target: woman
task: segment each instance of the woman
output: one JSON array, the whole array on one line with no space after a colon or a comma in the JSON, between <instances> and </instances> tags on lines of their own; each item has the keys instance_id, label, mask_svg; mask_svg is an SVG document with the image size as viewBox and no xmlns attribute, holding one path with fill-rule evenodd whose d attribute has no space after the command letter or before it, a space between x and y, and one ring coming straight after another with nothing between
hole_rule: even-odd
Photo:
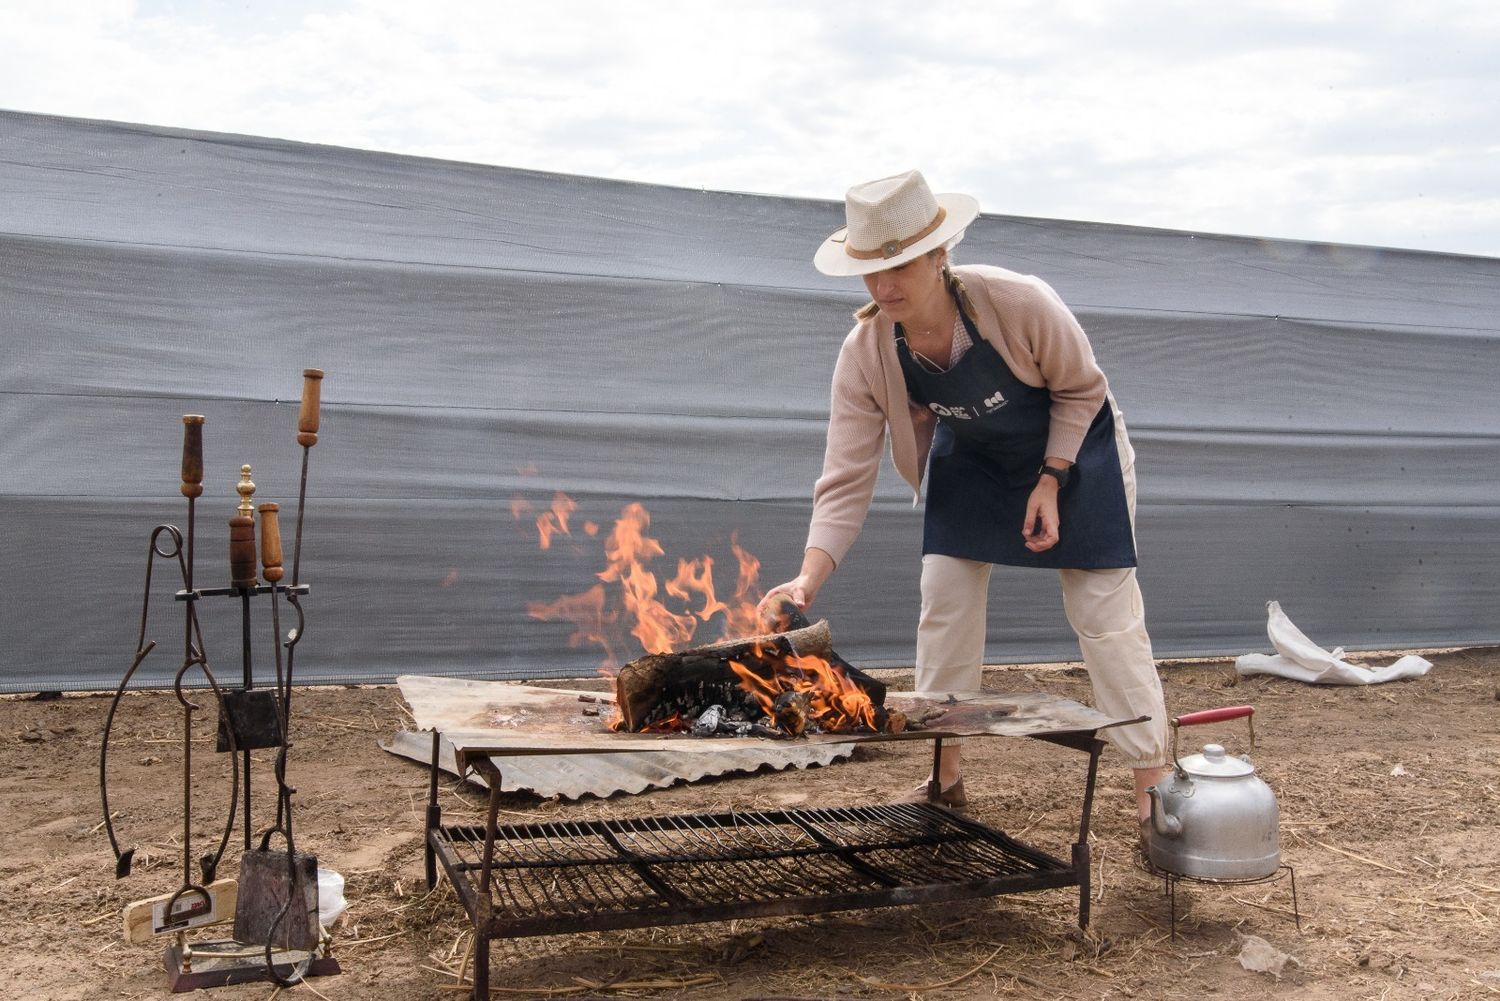
<instances>
[{"instance_id":1,"label":"woman","mask_svg":"<svg viewBox=\"0 0 1500 1001\"><path fill-rule=\"evenodd\" d=\"M856 539L870 506L887 430L894 464L920 497L923 470L928 472L915 687L923 695L972 692L981 687L988 585L992 564L1057 569L1061 579L1065 611L1078 637L1099 710L1112 717L1150 716L1150 722L1103 731L1134 769L1138 810L1143 820L1150 812L1145 789L1156 782L1167 760L1165 709L1135 576L1133 450L1083 330L1055 292L1041 280L993 267L949 268L949 251L978 213L977 201L963 194L933 195L921 174L915 171L858 185L846 195L847 225L820 246L813 263L824 274L862 277L873 301L858 311L835 368L824 468L814 490L814 508L801 573L766 596L785 595L805 610ZM937 773L910 798L923 798L933 789L947 806L964 806L960 746L945 741Z\"/></svg>"}]
</instances>

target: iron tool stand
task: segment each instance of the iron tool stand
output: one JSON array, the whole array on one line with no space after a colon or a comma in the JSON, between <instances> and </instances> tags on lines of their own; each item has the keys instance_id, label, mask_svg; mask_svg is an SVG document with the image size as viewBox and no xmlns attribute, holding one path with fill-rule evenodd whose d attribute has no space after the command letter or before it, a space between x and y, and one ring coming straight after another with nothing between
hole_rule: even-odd
<instances>
[{"instance_id":1,"label":"iron tool stand","mask_svg":"<svg viewBox=\"0 0 1500 1001\"><path fill-rule=\"evenodd\" d=\"M109 805L107 765L111 731L125 689L156 643L146 639L153 564L158 557L177 561L183 586L174 596L184 607L185 634L183 662L174 679L174 691L183 708L183 854L181 887L173 894L132 904L126 911L127 937L134 942L171 934L164 958L173 993L265 979L290 987L305 977L338 974L338 963L330 954L331 938L318 922L316 858L296 852L292 828L291 787L286 780L293 659L305 625L300 599L311 590L299 578L309 452L318 439L321 370L306 369L297 438L303 450L291 584L284 584L277 503L260 504L260 565L266 584L257 581L256 521L250 465L240 467L239 506L229 521L230 587L198 588L194 581L195 501L202 493L202 415L185 415L181 491L188 501L187 535L171 524L158 526L151 535L140 629L135 657L117 688L106 719L100 755L100 783L105 825L116 857L116 877L128 876L135 848L121 850ZM183 677L194 668L201 672L218 705L217 751L230 755L231 785L224 833L216 851L199 859L203 882L193 881L191 847L191 764L193 715L199 708L183 690ZM241 615L242 688L223 690L209 665L197 611L198 601L221 597L239 598ZM277 817L275 825L263 832L258 849L253 845L251 750L276 748ZM255 687L252 652L252 598L269 595L276 677L274 689ZM238 882L214 879L242 807L244 844ZM190 944L187 930L225 920L233 905L234 939ZM297 624L283 639L280 608L283 600L293 608ZM285 841L284 852L269 849L273 834Z\"/></svg>"}]
</instances>

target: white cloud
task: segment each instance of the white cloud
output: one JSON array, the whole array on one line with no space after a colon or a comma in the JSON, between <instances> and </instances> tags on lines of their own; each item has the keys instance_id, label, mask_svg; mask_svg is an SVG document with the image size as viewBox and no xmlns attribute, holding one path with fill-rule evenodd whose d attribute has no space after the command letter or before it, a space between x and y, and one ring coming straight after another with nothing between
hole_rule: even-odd
<instances>
[{"instance_id":1,"label":"white cloud","mask_svg":"<svg viewBox=\"0 0 1500 1001\"><path fill-rule=\"evenodd\" d=\"M561 0L547 3L380 0L263 3L78 0L17 6L0 41L0 92L11 109L235 132L659 183L835 198L852 182L918 165L940 186L973 190L988 211L1262 235L1500 254L1492 202L1493 136L1500 133L1500 5L1450 0L1417 8L1388 2L1117 3L1098 0L957 0L918 7L890 0L736 3Z\"/></svg>"}]
</instances>

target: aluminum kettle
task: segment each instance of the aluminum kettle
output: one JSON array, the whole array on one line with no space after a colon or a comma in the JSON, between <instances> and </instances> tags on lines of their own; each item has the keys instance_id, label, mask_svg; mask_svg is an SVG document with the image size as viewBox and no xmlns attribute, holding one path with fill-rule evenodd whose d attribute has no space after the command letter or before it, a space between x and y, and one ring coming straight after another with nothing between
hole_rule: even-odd
<instances>
[{"instance_id":1,"label":"aluminum kettle","mask_svg":"<svg viewBox=\"0 0 1500 1001\"><path fill-rule=\"evenodd\" d=\"M1254 716L1252 706L1237 706L1194 713L1172 719L1174 769L1165 779L1148 789L1152 810L1148 831L1148 855L1153 869L1186 877L1213 880L1247 880L1268 877L1280 868L1279 811L1273 791L1257 774L1247 758L1228 755L1220 744L1206 744L1201 753L1178 758L1176 740L1179 727ZM1255 741L1251 722L1251 746Z\"/></svg>"}]
</instances>

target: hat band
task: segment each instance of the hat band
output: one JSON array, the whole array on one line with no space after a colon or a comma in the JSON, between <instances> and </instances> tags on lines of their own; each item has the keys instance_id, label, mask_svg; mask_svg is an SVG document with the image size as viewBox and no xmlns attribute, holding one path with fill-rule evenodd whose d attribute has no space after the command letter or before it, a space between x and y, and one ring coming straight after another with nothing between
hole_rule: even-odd
<instances>
[{"instance_id":1,"label":"hat band","mask_svg":"<svg viewBox=\"0 0 1500 1001\"><path fill-rule=\"evenodd\" d=\"M932 222L919 232L904 240L894 240L888 241L875 250L857 250L845 243L845 251L848 256L860 260L890 259L898 256L909 247L928 236L939 228L946 216L946 210L940 206Z\"/></svg>"}]
</instances>

